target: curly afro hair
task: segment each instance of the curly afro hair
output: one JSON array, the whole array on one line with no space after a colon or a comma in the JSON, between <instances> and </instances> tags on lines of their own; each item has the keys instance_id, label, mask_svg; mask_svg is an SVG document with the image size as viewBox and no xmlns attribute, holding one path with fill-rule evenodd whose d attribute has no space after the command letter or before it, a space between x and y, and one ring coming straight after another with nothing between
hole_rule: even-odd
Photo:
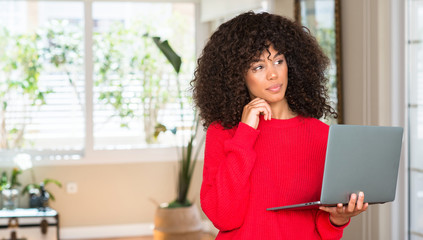
<instances>
[{"instance_id":1,"label":"curly afro hair","mask_svg":"<svg viewBox=\"0 0 423 240\"><path fill-rule=\"evenodd\" d=\"M191 82L194 102L199 110L205 129L213 122L219 122L224 128L229 129L237 126L241 119L243 107L251 101L245 81L245 75L251 63L272 45L277 52L284 54L288 67L288 84L285 96L289 106L292 111L305 117L319 118L331 115L337 117L335 110L329 105L326 85L327 81L325 72L329 64L329 59L323 52L315 39L306 28L284 17L264 12L260 13L246 12L222 24L212 35L203 50L194 73L194 78Z\"/></svg>"}]
</instances>

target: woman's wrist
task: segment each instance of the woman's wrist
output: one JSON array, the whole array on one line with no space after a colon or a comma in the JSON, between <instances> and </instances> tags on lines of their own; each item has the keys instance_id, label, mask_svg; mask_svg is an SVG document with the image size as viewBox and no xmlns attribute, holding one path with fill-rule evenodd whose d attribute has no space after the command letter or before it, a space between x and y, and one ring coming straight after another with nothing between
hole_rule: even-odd
<instances>
[{"instance_id":1,"label":"woman's wrist","mask_svg":"<svg viewBox=\"0 0 423 240\"><path fill-rule=\"evenodd\" d=\"M331 216L333 215L329 215L329 219L332 224L337 227L340 227L346 224L350 221L350 218L336 218Z\"/></svg>"}]
</instances>

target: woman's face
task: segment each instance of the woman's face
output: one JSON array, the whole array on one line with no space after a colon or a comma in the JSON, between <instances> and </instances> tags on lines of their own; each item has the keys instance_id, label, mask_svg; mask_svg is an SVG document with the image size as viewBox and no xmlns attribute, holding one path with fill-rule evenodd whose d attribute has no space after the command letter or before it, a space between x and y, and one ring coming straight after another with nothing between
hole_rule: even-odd
<instances>
[{"instance_id":1,"label":"woman's face","mask_svg":"<svg viewBox=\"0 0 423 240\"><path fill-rule=\"evenodd\" d=\"M286 102L285 95L288 82L288 67L284 55L277 52L272 45L268 48L269 52L265 51L261 55L258 60L251 64L245 76L246 84L250 94L251 99L258 97L263 99L270 103L275 103L283 101Z\"/></svg>"}]
</instances>

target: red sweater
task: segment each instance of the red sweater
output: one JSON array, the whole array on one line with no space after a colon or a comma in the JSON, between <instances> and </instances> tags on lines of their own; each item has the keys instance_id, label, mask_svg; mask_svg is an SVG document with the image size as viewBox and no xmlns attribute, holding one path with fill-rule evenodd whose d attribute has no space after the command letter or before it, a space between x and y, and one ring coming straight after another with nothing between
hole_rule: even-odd
<instances>
[{"instance_id":1,"label":"red sweater","mask_svg":"<svg viewBox=\"0 0 423 240\"><path fill-rule=\"evenodd\" d=\"M213 124L208 128L206 140L203 180L201 191L201 205L204 212L220 231L216 239L221 240L228 239L243 240L308 239L341 239L344 227L336 227L330 223L329 214L318 209L306 210L289 210L267 211L266 208L319 200L322 181L325 155L329 126L316 119L298 116L288 120L275 120L265 121L262 116L257 130L243 123L236 128L225 130L218 124Z\"/></svg>"}]
</instances>

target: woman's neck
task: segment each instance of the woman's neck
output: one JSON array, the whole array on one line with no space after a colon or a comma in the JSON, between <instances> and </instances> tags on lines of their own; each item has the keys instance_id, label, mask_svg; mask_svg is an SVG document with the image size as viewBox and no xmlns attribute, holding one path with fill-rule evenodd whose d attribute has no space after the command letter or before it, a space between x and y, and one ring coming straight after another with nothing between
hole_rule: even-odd
<instances>
[{"instance_id":1,"label":"woman's neck","mask_svg":"<svg viewBox=\"0 0 423 240\"><path fill-rule=\"evenodd\" d=\"M279 119L290 119L297 116L298 114L294 112L290 109L288 104L286 100L276 103L269 103L270 106L272 111L272 118Z\"/></svg>"}]
</instances>

